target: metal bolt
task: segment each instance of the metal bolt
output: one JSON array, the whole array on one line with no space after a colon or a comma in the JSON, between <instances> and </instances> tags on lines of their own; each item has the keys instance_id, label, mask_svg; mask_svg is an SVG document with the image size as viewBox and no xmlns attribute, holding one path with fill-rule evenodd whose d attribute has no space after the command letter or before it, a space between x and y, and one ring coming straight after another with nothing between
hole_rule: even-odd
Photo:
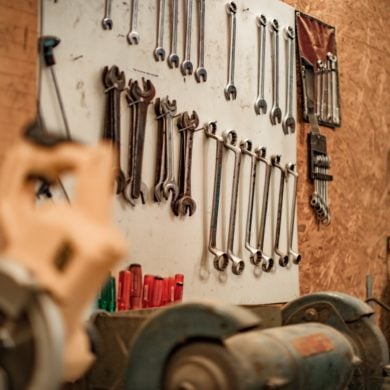
<instances>
[{"instance_id":1,"label":"metal bolt","mask_svg":"<svg viewBox=\"0 0 390 390\"><path fill-rule=\"evenodd\" d=\"M304 314L304 320L308 322L313 321L317 321L318 319L318 314L317 310L313 308L310 308L306 310Z\"/></svg>"}]
</instances>

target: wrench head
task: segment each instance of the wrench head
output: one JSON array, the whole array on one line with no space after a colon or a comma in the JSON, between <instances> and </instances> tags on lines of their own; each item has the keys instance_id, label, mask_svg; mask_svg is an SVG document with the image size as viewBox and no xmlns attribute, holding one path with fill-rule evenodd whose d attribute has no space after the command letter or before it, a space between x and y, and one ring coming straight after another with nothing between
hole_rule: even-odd
<instances>
[{"instance_id":1,"label":"wrench head","mask_svg":"<svg viewBox=\"0 0 390 390\"><path fill-rule=\"evenodd\" d=\"M236 14L237 10L237 5L234 1L230 1L232 2L226 4L226 11L229 15L232 14Z\"/></svg>"},{"instance_id":2,"label":"wrench head","mask_svg":"<svg viewBox=\"0 0 390 390\"><path fill-rule=\"evenodd\" d=\"M126 184L126 179L123 171L122 170L118 170L116 175L116 179L117 187L116 194L121 194L124 192Z\"/></svg>"},{"instance_id":3,"label":"wrench head","mask_svg":"<svg viewBox=\"0 0 390 390\"><path fill-rule=\"evenodd\" d=\"M279 258L279 265L282 267L286 267L289 263L289 257L288 255L284 255Z\"/></svg>"},{"instance_id":4,"label":"wrench head","mask_svg":"<svg viewBox=\"0 0 390 390\"><path fill-rule=\"evenodd\" d=\"M228 83L224 89L225 97L228 100L235 100L237 96L237 90L234 84Z\"/></svg>"},{"instance_id":5,"label":"wrench head","mask_svg":"<svg viewBox=\"0 0 390 390\"><path fill-rule=\"evenodd\" d=\"M181 71L184 76L189 75L191 75L193 72L193 66L192 62L188 60L184 60L181 65Z\"/></svg>"},{"instance_id":6,"label":"wrench head","mask_svg":"<svg viewBox=\"0 0 390 390\"><path fill-rule=\"evenodd\" d=\"M195 72L195 77L197 82L200 83L201 81L206 82L207 80L207 70L203 67L198 67Z\"/></svg>"},{"instance_id":7,"label":"wrench head","mask_svg":"<svg viewBox=\"0 0 390 390\"><path fill-rule=\"evenodd\" d=\"M273 106L270 112L270 120L272 124L272 125L276 125L277 123L281 123L282 117L282 113L280 107L276 106Z\"/></svg>"},{"instance_id":8,"label":"wrench head","mask_svg":"<svg viewBox=\"0 0 390 390\"><path fill-rule=\"evenodd\" d=\"M129 86L131 97L136 101L140 101L142 98L142 101L147 102L148 102L152 101L156 93L156 92L155 88L153 84L150 80L145 80L143 77L142 80L143 88L141 89L136 79L133 83L129 81Z\"/></svg>"},{"instance_id":9,"label":"wrench head","mask_svg":"<svg viewBox=\"0 0 390 390\"><path fill-rule=\"evenodd\" d=\"M155 186L154 191L154 197L156 202L160 203L163 199L164 195L163 188L163 183L159 183Z\"/></svg>"},{"instance_id":10,"label":"wrench head","mask_svg":"<svg viewBox=\"0 0 390 390\"><path fill-rule=\"evenodd\" d=\"M272 270L274 263L274 262L273 258L267 256L263 254L262 255L262 269L263 271L268 273L269 272Z\"/></svg>"},{"instance_id":11,"label":"wrench head","mask_svg":"<svg viewBox=\"0 0 390 390\"><path fill-rule=\"evenodd\" d=\"M291 250L289 250L289 256L294 264L299 264L301 260L301 255Z\"/></svg>"},{"instance_id":12,"label":"wrench head","mask_svg":"<svg viewBox=\"0 0 390 390\"><path fill-rule=\"evenodd\" d=\"M295 132L296 123L294 117L290 116L286 116L288 117L285 117L282 123L282 128L285 135L286 135L290 132L291 134Z\"/></svg>"},{"instance_id":13,"label":"wrench head","mask_svg":"<svg viewBox=\"0 0 390 390\"><path fill-rule=\"evenodd\" d=\"M165 59L165 49L161 47L157 47L156 49L155 47L154 54L155 59L158 63L158 61L164 61Z\"/></svg>"},{"instance_id":14,"label":"wrench head","mask_svg":"<svg viewBox=\"0 0 390 390\"><path fill-rule=\"evenodd\" d=\"M138 32L134 31L130 31L127 36L127 40L130 45L135 45L139 44L140 40L140 36Z\"/></svg>"},{"instance_id":15,"label":"wrench head","mask_svg":"<svg viewBox=\"0 0 390 390\"><path fill-rule=\"evenodd\" d=\"M140 189L139 194L141 198L142 204L146 204L146 201L148 193L148 189L145 183L141 182L141 186Z\"/></svg>"},{"instance_id":16,"label":"wrench head","mask_svg":"<svg viewBox=\"0 0 390 390\"><path fill-rule=\"evenodd\" d=\"M169 182L164 182L162 186L164 198L166 199L170 198L169 197L170 192L172 195L172 200L170 201L174 202L176 201L178 197L179 191L177 184L173 182L167 181Z\"/></svg>"},{"instance_id":17,"label":"wrench head","mask_svg":"<svg viewBox=\"0 0 390 390\"><path fill-rule=\"evenodd\" d=\"M254 108L257 115L264 114L266 114L267 110L267 103L265 99L263 98L259 98L255 101L254 105Z\"/></svg>"},{"instance_id":18,"label":"wrench head","mask_svg":"<svg viewBox=\"0 0 390 390\"><path fill-rule=\"evenodd\" d=\"M218 250L214 248L213 251L213 252L215 255L213 263L216 270L223 272L224 271L227 269L229 262L229 258L227 254L227 253Z\"/></svg>"},{"instance_id":19,"label":"wrench head","mask_svg":"<svg viewBox=\"0 0 390 390\"><path fill-rule=\"evenodd\" d=\"M255 251L251 251L250 257L250 261L253 265L257 266L262 262L262 258L261 251L259 250L253 250Z\"/></svg>"},{"instance_id":20,"label":"wrench head","mask_svg":"<svg viewBox=\"0 0 390 390\"><path fill-rule=\"evenodd\" d=\"M102 22L102 26L104 30L111 30L113 26L113 22L111 18L103 18Z\"/></svg>"},{"instance_id":21,"label":"wrench head","mask_svg":"<svg viewBox=\"0 0 390 390\"><path fill-rule=\"evenodd\" d=\"M256 16L256 20L258 28L259 27L263 26L266 27L267 25L267 17L266 19L265 15L261 14L261 15Z\"/></svg>"},{"instance_id":22,"label":"wrench head","mask_svg":"<svg viewBox=\"0 0 390 390\"><path fill-rule=\"evenodd\" d=\"M178 54L174 53L171 53L168 58L167 60L169 68L178 68L180 60Z\"/></svg>"},{"instance_id":23,"label":"wrench head","mask_svg":"<svg viewBox=\"0 0 390 390\"><path fill-rule=\"evenodd\" d=\"M285 33L287 38L292 40L295 39L295 31L293 27L292 26L289 26L285 29Z\"/></svg>"},{"instance_id":24,"label":"wrench head","mask_svg":"<svg viewBox=\"0 0 390 390\"><path fill-rule=\"evenodd\" d=\"M194 199L192 197L188 196L184 196L181 198L177 200L179 201L176 201L176 207L178 215L186 216L187 212L188 212L190 217L191 216L195 213L196 209L196 203Z\"/></svg>"},{"instance_id":25,"label":"wrench head","mask_svg":"<svg viewBox=\"0 0 390 390\"><path fill-rule=\"evenodd\" d=\"M233 263L232 266L232 270L233 274L237 275L241 275L245 268L245 264L243 260L234 255L230 254L230 259Z\"/></svg>"}]
</instances>

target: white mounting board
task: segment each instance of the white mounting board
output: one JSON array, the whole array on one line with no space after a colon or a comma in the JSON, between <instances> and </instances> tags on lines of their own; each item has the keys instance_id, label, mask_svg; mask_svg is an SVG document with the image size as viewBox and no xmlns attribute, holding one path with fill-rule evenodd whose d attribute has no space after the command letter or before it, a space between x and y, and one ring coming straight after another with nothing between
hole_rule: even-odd
<instances>
[{"instance_id":1,"label":"white mounting board","mask_svg":"<svg viewBox=\"0 0 390 390\"><path fill-rule=\"evenodd\" d=\"M43 34L59 36L62 42L54 51L57 63L55 69L73 137L87 143L96 143L101 136L104 116L105 97L101 80L103 67L116 65L125 72L126 79L150 78L156 88L158 98L167 95L177 100L178 112L197 110L202 123L218 120L218 134L227 129L236 129L240 139L249 137L256 146L267 146L268 155L281 154L283 164L296 161L296 134L283 135L281 125L272 126L269 119L269 110L272 104L271 39L269 29L267 35L266 70L266 97L269 109L266 115L256 116L253 107L257 94L257 70L258 36L255 16L262 13L270 20L277 18L280 26L280 106L285 114L286 64L287 45L282 29L288 25L294 26L294 9L278 0L238 0L237 25L236 69L235 77L238 94L236 100L226 101L224 95L228 69L229 23L224 0L206 1L206 56L205 65L208 71L207 83L197 84L193 76L183 77L178 69L170 70L166 62L156 62L152 54L156 45L157 0L140 0L138 25L141 41L138 46L129 46L125 37L129 30L130 14L130 1L112 0L113 31L102 30L101 23L104 11L104 0L69 0L63 1L43 0ZM242 164L236 232L235 251L245 260L246 268L241 276L232 275L231 266L224 274L213 268L213 256L207 251L215 162L215 141L207 139L203 132L197 132L194 141L192 179L192 193L197 202L197 211L192 217L178 218L171 213L169 201L159 204L153 202L150 195L146 205L139 204L134 208L124 205L118 198L114 203L114 218L129 242L129 255L123 263L140 262L144 272L166 276L183 272L185 276L184 299L211 298L238 304L260 304L290 301L299 295L298 268L295 264L283 269L276 261L273 272L267 274L250 264L248 253L244 247L246 214L249 182L249 159L245 157ZM224 162L218 232L219 247L227 241L233 160L233 154L228 152ZM43 69L41 99L44 119L49 129L64 129L49 70ZM147 126L143 170L143 181L153 189L157 124L151 104ZM267 224L265 250L271 251L275 227L279 179L278 172L271 182L269 218ZM121 118L122 146L122 168L126 167L129 118L124 96L122 96ZM192 46L192 59L195 69L197 64L197 14L194 0ZM254 230L258 229L264 173L261 167L259 190L255 202ZM178 48L182 60L183 54L184 10L185 1L180 1ZM290 202L285 199L281 236L281 248L287 248L286 237ZM170 12L166 9L165 47L168 56L170 45ZM177 161L179 135L175 134L176 156ZM296 226L293 246L297 247ZM296 92L294 87L294 111L296 106Z\"/></svg>"}]
</instances>

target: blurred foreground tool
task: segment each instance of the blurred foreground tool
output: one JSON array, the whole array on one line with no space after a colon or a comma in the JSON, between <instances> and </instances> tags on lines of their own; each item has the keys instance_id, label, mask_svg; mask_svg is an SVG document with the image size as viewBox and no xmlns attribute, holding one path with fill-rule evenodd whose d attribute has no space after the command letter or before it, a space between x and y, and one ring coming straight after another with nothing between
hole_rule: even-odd
<instances>
[{"instance_id":1,"label":"blurred foreground tool","mask_svg":"<svg viewBox=\"0 0 390 390\"><path fill-rule=\"evenodd\" d=\"M117 305L118 307L118 311L119 309L119 299L118 302L118 306L117 304L116 306L116 281L114 277L110 276L101 291L98 300L98 307L100 310L104 310L110 312L115 312Z\"/></svg>"},{"instance_id":2,"label":"blurred foreground tool","mask_svg":"<svg viewBox=\"0 0 390 390\"><path fill-rule=\"evenodd\" d=\"M90 341L83 322L84 313L106 279L110 269L124 256L126 249L125 240L111 222L112 178L114 159L108 145L84 146L54 134L43 134L30 127L26 132L24 139L10 149L2 166L0 178L0 220L3 243L0 262L0 389L54 389L64 380L74 380L81 376L94 360ZM37 207L35 203L35 187L38 180L54 183L57 177L65 174L72 175L75 182L72 204L47 202Z\"/></svg>"}]
</instances>

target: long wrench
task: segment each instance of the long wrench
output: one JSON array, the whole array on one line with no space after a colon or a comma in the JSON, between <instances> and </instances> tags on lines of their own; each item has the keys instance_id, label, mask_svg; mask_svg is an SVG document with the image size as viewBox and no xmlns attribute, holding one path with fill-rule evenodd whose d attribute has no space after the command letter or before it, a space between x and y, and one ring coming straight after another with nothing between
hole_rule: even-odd
<instances>
[{"instance_id":1,"label":"long wrench","mask_svg":"<svg viewBox=\"0 0 390 390\"><path fill-rule=\"evenodd\" d=\"M108 30L106 29L111 30L113 26L113 22L111 18L111 1L113 0L105 0L105 14L103 19L102 20L102 25L103 29Z\"/></svg>"},{"instance_id":2,"label":"long wrench","mask_svg":"<svg viewBox=\"0 0 390 390\"><path fill-rule=\"evenodd\" d=\"M155 180L154 195L155 201L160 202L164 196L163 191L163 185L165 178L166 152L166 148L165 144L166 140L166 125L165 116L163 112L160 99L156 97L155 104L155 112L158 119L158 129L157 146L157 150L156 157L157 155L156 165Z\"/></svg>"},{"instance_id":3,"label":"long wrench","mask_svg":"<svg viewBox=\"0 0 390 390\"><path fill-rule=\"evenodd\" d=\"M321 102L322 90L321 92L322 86L322 81L323 65L322 60L317 60L317 67L315 81L316 101L316 114L319 119L320 119L321 111Z\"/></svg>"},{"instance_id":4,"label":"long wrench","mask_svg":"<svg viewBox=\"0 0 390 390\"><path fill-rule=\"evenodd\" d=\"M234 163L234 167L232 185L232 193L230 210L229 225L227 245L227 253L230 261L232 261L232 272L237 275L241 274L245 268L245 264L243 260L234 254L234 240L236 223L237 205L240 173L241 159L241 150L239 146L237 146L237 133L233 130L228 130L223 133L224 146L229 150L233 152L235 156Z\"/></svg>"},{"instance_id":5,"label":"long wrench","mask_svg":"<svg viewBox=\"0 0 390 390\"><path fill-rule=\"evenodd\" d=\"M138 11L138 0L132 0L132 5L131 22L130 31L127 36L127 40L129 44L139 44L140 40L140 37L138 32L137 31Z\"/></svg>"},{"instance_id":6,"label":"long wrench","mask_svg":"<svg viewBox=\"0 0 390 390\"><path fill-rule=\"evenodd\" d=\"M225 98L228 100L235 100L237 96L237 91L236 87L234 83L235 65L235 57L236 35L236 17L237 7L236 3L233 1L226 4L226 11L230 18L231 23L230 30L230 43L229 66L229 77L228 82L224 90Z\"/></svg>"},{"instance_id":7,"label":"long wrench","mask_svg":"<svg viewBox=\"0 0 390 390\"><path fill-rule=\"evenodd\" d=\"M164 38L164 31L165 9L165 0L159 0L158 24L157 36L157 40L156 47L154 51L154 56L156 61L164 61L165 59L165 50L163 46Z\"/></svg>"},{"instance_id":8,"label":"long wrench","mask_svg":"<svg viewBox=\"0 0 390 390\"><path fill-rule=\"evenodd\" d=\"M192 16L193 0L187 0L186 5L187 3L186 10L186 31L185 48L184 59L181 65L181 71L184 76L193 74L193 65L191 61L191 45L192 23Z\"/></svg>"},{"instance_id":9,"label":"long wrench","mask_svg":"<svg viewBox=\"0 0 390 390\"><path fill-rule=\"evenodd\" d=\"M217 135L216 136L217 127L216 122L210 122L204 126L204 130L207 137L216 140L216 154L215 167L214 182L212 206L211 214L208 251L214 255L214 259L213 263L215 268L219 271L224 271L227 267L229 263L229 258L226 252L216 247L217 243L217 231L219 210L220 196L222 172L223 160L223 138Z\"/></svg>"},{"instance_id":10,"label":"long wrench","mask_svg":"<svg viewBox=\"0 0 390 390\"><path fill-rule=\"evenodd\" d=\"M340 122L339 112L338 95L338 90L337 67L337 57L331 53L328 53L328 57L330 61L331 81L332 100L331 107L331 114L332 118L331 119L334 124L339 124Z\"/></svg>"},{"instance_id":11,"label":"long wrench","mask_svg":"<svg viewBox=\"0 0 390 390\"><path fill-rule=\"evenodd\" d=\"M271 157L271 161L272 165L280 171L280 176L279 195L278 202L277 217L275 233L275 245L274 249L276 254L280 256L279 261L279 265L283 267L287 266L289 262L289 256L280 250L279 243L280 245L280 236L282 217L283 206L284 196L285 176L285 172L284 168L280 164L281 155L277 155Z\"/></svg>"},{"instance_id":12,"label":"long wrench","mask_svg":"<svg viewBox=\"0 0 390 390\"><path fill-rule=\"evenodd\" d=\"M264 15L256 16L256 20L259 32L259 42L258 55L259 53L258 62L258 96L255 102L254 107L255 111L257 115L264 114L267 112L267 103L265 99L265 65L266 43L266 32L267 20Z\"/></svg>"},{"instance_id":13,"label":"long wrench","mask_svg":"<svg viewBox=\"0 0 390 390\"><path fill-rule=\"evenodd\" d=\"M204 65L205 59L205 0L198 0L199 10L199 41L198 46L199 44L198 53L198 66L195 72L195 77L197 82L202 82L200 81L207 82L207 71Z\"/></svg>"},{"instance_id":14,"label":"long wrench","mask_svg":"<svg viewBox=\"0 0 390 390\"><path fill-rule=\"evenodd\" d=\"M273 70L272 74L273 80L273 105L270 112L270 120L273 125L280 123L282 118L282 114L281 110L279 106L279 25L278 20L274 19L271 25L271 29L273 37L273 43L272 47L273 51L272 59L273 65Z\"/></svg>"},{"instance_id":15,"label":"long wrench","mask_svg":"<svg viewBox=\"0 0 390 390\"><path fill-rule=\"evenodd\" d=\"M248 203L246 224L245 243L245 248L249 251L250 255L250 260L253 265L259 265L262 260L261 255L261 251L257 248L251 245L251 236L253 216L254 202L254 198L256 187L256 179L258 158L256 154L252 150L253 145L251 140L247 139L241 141L240 146L242 153L249 156L251 160L250 179L249 194Z\"/></svg>"},{"instance_id":16,"label":"long wrench","mask_svg":"<svg viewBox=\"0 0 390 390\"><path fill-rule=\"evenodd\" d=\"M171 52L169 56L167 61L170 68L178 67L180 59L177 53L177 38L178 16L178 0L171 0L172 2L172 15L171 38Z\"/></svg>"},{"instance_id":17,"label":"long wrench","mask_svg":"<svg viewBox=\"0 0 390 390\"><path fill-rule=\"evenodd\" d=\"M294 72L294 67L295 61L294 57L295 47L294 43L295 35L294 27L288 26L286 30L286 35L288 39L288 43L287 76L287 88L286 95L287 99L286 104L287 110L282 122L282 127L284 134L293 133L295 132L296 123L293 112L293 90L294 82L293 84Z\"/></svg>"},{"instance_id":18,"label":"long wrench","mask_svg":"<svg viewBox=\"0 0 390 390\"><path fill-rule=\"evenodd\" d=\"M295 225L296 202L297 198L297 187L298 175L295 169L295 164L291 163L286 164L287 180L287 184L291 175L294 181L293 185L291 210L290 213L290 223L288 239L288 254L294 264L299 264L301 260L301 255L293 250L294 225Z\"/></svg>"},{"instance_id":19,"label":"long wrench","mask_svg":"<svg viewBox=\"0 0 390 390\"><path fill-rule=\"evenodd\" d=\"M264 241L266 225L267 217L269 195L270 181L271 172L272 166L266 157L266 147L255 149L255 152L258 157L259 161L265 163L265 174L263 194L262 209L261 214L259 234L258 243L258 247L261 254L262 262L262 268L264 272L269 272L273 269L274 261L272 257L266 255L264 249Z\"/></svg>"}]
</instances>

